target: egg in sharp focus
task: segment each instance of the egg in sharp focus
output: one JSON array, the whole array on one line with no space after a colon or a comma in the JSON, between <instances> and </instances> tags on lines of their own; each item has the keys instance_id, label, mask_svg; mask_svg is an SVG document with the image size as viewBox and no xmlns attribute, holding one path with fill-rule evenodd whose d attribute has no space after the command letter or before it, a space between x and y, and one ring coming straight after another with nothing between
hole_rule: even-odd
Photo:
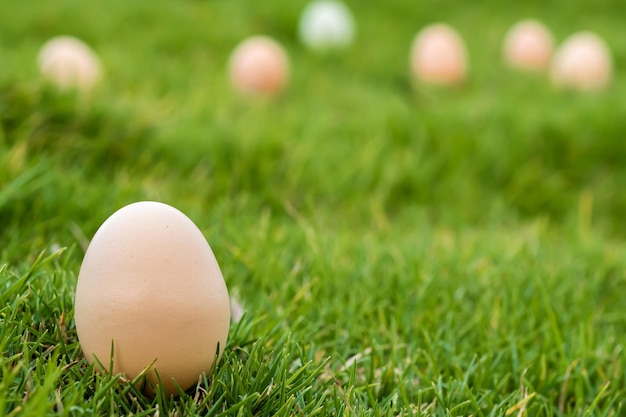
<instances>
[{"instance_id":1,"label":"egg in sharp focus","mask_svg":"<svg viewBox=\"0 0 626 417\"><path fill-rule=\"evenodd\" d=\"M455 29L446 24L436 23L426 27L416 35L411 46L410 59L410 67L413 77L418 80L429 84L446 85L460 84L465 78L467 66L467 53L463 39Z\"/></svg>"},{"instance_id":2,"label":"egg in sharp focus","mask_svg":"<svg viewBox=\"0 0 626 417\"><path fill-rule=\"evenodd\" d=\"M223 351L228 337L230 315L228 291L218 264L210 247L198 227L182 212L166 204L146 201L134 203L122 208L110 216L97 231L86 252L79 274L75 298L75 322L81 348L87 359L99 371L125 374L128 379L133 379L153 363L146 375L147 385L144 392L151 395L158 382L157 371L166 394L178 394L177 384L184 391L198 382L200 376L212 370ZM112 357L113 369L108 368Z\"/></svg>"},{"instance_id":3,"label":"egg in sharp focus","mask_svg":"<svg viewBox=\"0 0 626 417\"><path fill-rule=\"evenodd\" d=\"M512 26L506 34L503 47L504 57L507 64L512 67L532 71L542 71L547 67L550 61L554 45L553 37L547 27L540 22L534 19L527 19L519 22Z\"/></svg>"},{"instance_id":4,"label":"egg in sharp focus","mask_svg":"<svg viewBox=\"0 0 626 417\"><path fill-rule=\"evenodd\" d=\"M277 42L268 36L253 36L241 42L234 50L229 59L229 74L232 85L242 92L268 96L276 94L286 87L289 75L289 61L285 49Z\"/></svg>"},{"instance_id":5,"label":"egg in sharp focus","mask_svg":"<svg viewBox=\"0 0 626 417\"><path fill-rule=\"evenodd\" d=\"M100 60L94 51L86 44L82 41L72 36L58 36L45 43L40 50L38 57L38 64L40 72L43 77L58 88L64 90L75 89L81 91L87 91L93 88L98 82L102 75Z\"/></svg>"},{"instance_id":6,"label":"egg in sharp focus","mask_svg":"<svg viewBox=\"0 0 626 417\"><path fill-rule=\"evenodd\" d=\"M609 48L603 39L595 33L588 31L583 31L574 34L567 38L558 49L553 58L550 68L550 77L554 87L582 91L598 91L608 86L612 78L612 60Z\"/></svg>"}]
</instances>

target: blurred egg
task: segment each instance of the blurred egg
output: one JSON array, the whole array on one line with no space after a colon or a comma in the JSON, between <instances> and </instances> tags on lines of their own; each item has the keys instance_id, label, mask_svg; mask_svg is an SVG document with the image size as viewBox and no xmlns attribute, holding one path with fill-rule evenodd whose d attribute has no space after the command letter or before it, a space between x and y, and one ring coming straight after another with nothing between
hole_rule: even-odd
<instances>
[{"instance_id":1,"label":"blurred egg","mask_svg":"<svg viewBox=\"0 0 626 417\"><path fill-rule=\"evenodd\" d=\"M237 46L230 57L229 70L231 82L236 88L244 92L270 95L278 92L285 87L288 79L289 65L287 55L282 46L272 39L265 36L254 36L244 41Z\"/></svg>"},{"instance_id":2,"label":"blurred egg","mask_svg":"<svg viewBox=\"0 0 626 417\"><path fill-rule=\"evenodd\" d=\"M308 4L301 15L299 23L299 36L302 43L313 50L326 50L346 47L352 43L355 35L355 27L354 20L350 11L345 4L339 1L329 0L318 0Z\"/></svg>"},{"instance_id":3,"label":"blurred egg","mask_svg":"<svg viewBox=\"0 0 626 417\"><path fill-rule=\"evenodd\" d=\"M238 323L241 319L245 313L245 309L242 303L240 302L238 297L231 296L230 301L230 307L231 321L234 323Z\"/></svg>"},{"instance_id":4,"label":"blurred egg","mask_svg":"<svg viewBox=\"0 0 626 417\"><path fill-rule=\"evenodd\" d=\"M462 39L455 29L445 24L438 23L428 26L421 31L415 38L412 44L410 56L410 66L413 77L427 83L447 85L461 83L465 77L467 63L466 48Z\"/></svg>"},{"instance_id":5,"label":"blurred egg","mask_svg":"<svg viewBox=\"0 0 626 417\"><path fill-rule=\"evenodd\" d=\"M40 50L38 57L38 64L41 75L58 88L66 90L71 89L83 90L88 90L95 86L101 77L101 67L99 59L92 49L79 39L69 36L60 36L52 39L45 43Z\"/></svg>"},{"instance_id":6,"label":"blurred egg","mask_svg":"<svg viewBox=\"0 0 626 417\"><path fill-rule=\"evenodd\" d=\"M553 38L550 32L543 24L536 20L532 19L528 19L519 22L512 27L506 34L504 42L504 56L506 61L509 66L525 70L538 71L545 69L548 65L553 51Z\"/></svg>"},{"instance_id":7,"label":"blurred egg","mask_svg":"<svg viewBox=\"0 0 626 417\"><path fill-rule=\"evenodd\" d=\"M610 83L612 75L612 61L609 49L605 42L595 33L586 31L576 33L567 38L557 51L551 64L550 73L552 82L556 87L573 89L581 91L590 91L599 90L605 87Z\"/></svg>"},{"instance_id":8,"label":"blurred egg","mask_svg":"<svg viewBox=\"0 0 626 417\"><path fill-rule=\"evenodd\" d=\"M81 348L90 364L97 360L105 367L96 366L96 370L124 374L129 379L133 379L154 362L153 366L147 373L148 382L157 385L157 370L167 395L178 393L175 383L184 391L196 384L201 374L210 371L223 352L228 336L230 316L228 292L218 264L211 249L201 232L191 220L180 211L166 204L146 201L132 204L122 208L110 216L97 231L86 252L79 274L75 298L75 322ZM154 392L149 385L145 391L149 394ZM112 356L113 368L108 368Z\"/></svg>"}]
</instances>

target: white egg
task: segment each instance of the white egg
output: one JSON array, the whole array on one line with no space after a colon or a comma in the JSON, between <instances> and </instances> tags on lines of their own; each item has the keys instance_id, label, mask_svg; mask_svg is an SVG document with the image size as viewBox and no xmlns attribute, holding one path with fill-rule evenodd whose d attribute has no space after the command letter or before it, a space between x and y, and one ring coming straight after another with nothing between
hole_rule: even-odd
<instances>
[{"instance_id":1,"label":"white egg","mask_svg":"<svg viewBox=\"0 0 626 417\"><path fill-rule=\"evenodd\" d=\"M94 87L100 79L102 74L101 65L97 56L92 49L79 39L69 36L59 36L50 40L43 45L38 56L38 63L40 72L44 78L56 86L61 89L67 89L88 90Z\"/></svg>"},{"instance_id":2,"label":"white egg","mask_svg":"<svg viewBox=\"0 0 626 417\"><path fill-rule=\"evenodd\" d=\"M80 270L75 297L75 322L81 348L90 363L96 363L96 370L124 374L131 380L152 364L145 377L152 386L145 387L149 395L158 382L156 370L163 383L162 387L167 394L178 394L177 385L184 390L194 385L203 373L211 371L224 349L228 336L230 316L228 292L218 264L211 249L201 232L191 220L180 211L166 204L155 202L138 202L122 208L110 216L97 231L87 250ZM113 358L113 368L109 369L110 358Z\"/></svg>"},{"instance_id":3,"label":"white egg","mask_svg":"<svg viewBox=\"0 0 626 417\"><path fill-rule=\"evenodd\" d=\"M505 37L503 49L505 60L509 66L525 70L538 71L544 70L548 66L553 50L554 41L552 36L548 29L540 22L533 19L528 19L516 23L507 33Z\"/></svg>"},{"instance_id":4,"label":"white egg","mask_svg":"<svg viewBox=\"0 0 626 417\"><path fill-rule=\"evenodd\" d=\"M270 95L275 94L284 89L287 83L289 74L289 63L287 55L282 46L272 39L266 36L254 36L243 41L237 46L231 55L229 62L229 73L232 84L238 89L243 92Z\"/></svg>"},{"instance_id":5,"label":"white egg","mask_svg":"<svg viewBox=\"0 0 626 417\"><path fill-rule=\"evenodd\" d=\"M586 91L594 91L602 89L610 84L612 76L612 63L611 54L607 45L597 34L587 31L576 33L567 38L557 51L551 63L550 74L552 82L556 87Z\"/></svg>"},{"instance_id":6,"label":"white egg","mask_svg":"<svg viewBox=\"0 0 626 417\"><path fill-rule=\"evenodd\" d=\"M355 35L355 25L353 17L350 11L345 4L339 1L329 0L318 0L308 4L302 13L299 23L299 36L302 43L313 50L322 50L342 48L349 46L353 42Z\"/></svg>"},{"instance_id":7,"label":"white egg","mask_svg":"<svg viewBox=\"0 0 626 417\"><path fill-rule=\"evenodd\" d=\"M466 75L467 61L467 52L463 40L456 30L445 24L438 23L427 26L414 38L411 48L410 59L410 69L414 78L427 83L446 85L458 84L463 81Z\"/></svg>"}]
</instances>

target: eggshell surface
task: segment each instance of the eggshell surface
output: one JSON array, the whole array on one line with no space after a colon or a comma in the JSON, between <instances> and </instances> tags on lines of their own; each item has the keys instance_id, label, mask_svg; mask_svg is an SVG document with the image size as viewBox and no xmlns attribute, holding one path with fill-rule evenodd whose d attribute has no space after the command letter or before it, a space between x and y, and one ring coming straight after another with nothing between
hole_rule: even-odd
<instances>
[{"instance_id":1,"label":"eggshell surface","mask_svg":"<svg viewBox=\"0 0 626 417\"><path fill-rule=\"evenodd\" d=\"M122 208L109 217L98 230L88 248L80 270L75 299L75 323L82 350L90 364L97 358L108 372L113 342L113 374L122 373L132 380L154 361L154 366L147 372L147 381L156 385L158 380L154 370L158 370L166 394L178 394L176 383L183 391L198 382L199 376L213 368L218 348L221 356L228 336L230 313L228 292L218 264L211 249L201 232L191 220L180 211L166 204L155 202L138 202Z\"/></svg>"},{"instance_id":2,"label":"eggshell surface","mask_svg":"<svg viewBox=\"0 0 626 417\"><path fill-rule=\"evenodd\" d=\"M512 67L526 70L537 71L544 70L549 64L553 50L554 43L552 35L546 27L539 21L532 19L527 19L517 23L507 32L504 43L504 54L507 64Z\"/></svg>"},{"instance_id":3,"label":"eggshell surface","mask_svg":"<svg viewBox=\"0 0 626 417\"><path fill-rule=\"evenodd\" d=\"M551 64L550 73L552 82L556 87L572 89L582 91L595 91L603 89L610 83L612 76L612 61L610 51L604 40L594 33L586 31L575 33L566 39L556 53Z\"/></svg>"},{"instance_id":4,"label":"eggshell surface","mask_svg":"<svg viewBox=\"0 0 626 417\"><path fill-rule=\"evenodd\" d=\"M243 41L234 49L229 62L229 74L233 85L243 92L262 94L268 95L277 93L285 87L288 79L289 71L289 64L287 55L282 46L272 39L266 36L254 36Z\"/></svg>"},{"instance_id":5,"label":"eggshell surface","mask_svg":"<svg viewBox=\"0 0 626 417\"><path fill-rule=\"evenodd\" d=\"M438 23L425 27L414 39L411 47L410 60L411 71L414 78L427 83L445 85L450 85L462 82L465 78L467 63L467 57L466 48L462 38L455 29L446 24Z\"/></svg>"},{"instance_id":6,"label":"eggshell surface","mask_svg":"<svg viewBox=\"0 0 626 417\"><path fill-rule=\"evenodd\" d=\"M70 36L59 36L50 40L43 45L38 56L38 62L40 73L49 81L61 89L76 89L84 91L88 90L94 87L101 77L101 65L97 56L89 46L77 38Z\"/></svg>"},{"instance_id":7,"label":"eggshell surface","mask_svg":"<svg viewBox=\"0 0 626 417\"><path fill-rule=\"evenodd\" d=\"M308 4L301 15L299 23L299 36L302 43L314 50L323 50L336 49L346 47L351 44L354 38L355 30L354 20L350 11L344 3L333 0L318 0Z\"/></svg>"}]
</instances>

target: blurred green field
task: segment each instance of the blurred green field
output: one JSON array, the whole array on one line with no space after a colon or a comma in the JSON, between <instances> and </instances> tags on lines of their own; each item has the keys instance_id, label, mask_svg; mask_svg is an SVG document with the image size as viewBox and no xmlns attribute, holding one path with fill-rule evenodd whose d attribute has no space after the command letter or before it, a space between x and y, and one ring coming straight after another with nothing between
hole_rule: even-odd
<instances>
[{"instance_id":1,"label":"blurred green field","mask_svg":"<svg viewBox=\"0 0 626 417\"><path fill-rule=\"evenodd\" d=\"M298 17L306 2L268 1L126 1L27 0L0 3L0 371L0 415L240 415L620 416L626 413L626 139L626 39L623 35L623 5L621 1L527 2L483 1L349 1L358 25L357 43L344 52L320 56L303 49L296 38ZM247 312L241 322L232 325L228 345L218 368L198 387L179 399L145 398L128 382L93 373L80 352L73 320L73 294L85 247L101 223L118 208L139 200L161 200L185 212L203 231L218 260L231 294L236 296ZM614 55L615 75L611 89L590 95L553 90L544 76L524 74L506 68L501 61L501 40L511 23L526 17L539 18L551 28L558 42L577 30L593 30L605 38ZM407 71L410 41L421 27L437 20L457 27L469 48L470 72L465 85L454 88L413 87ZM285 45L292 63L289 90L271 100L243 97L230 87L226 71L229 54L240 40L255 34L268 34ZM49 37L69 33L89 43L104 62L105 79L89 98L57 93L40 79L36 65L37 50Z\"/></svg>"}]
</instances>

